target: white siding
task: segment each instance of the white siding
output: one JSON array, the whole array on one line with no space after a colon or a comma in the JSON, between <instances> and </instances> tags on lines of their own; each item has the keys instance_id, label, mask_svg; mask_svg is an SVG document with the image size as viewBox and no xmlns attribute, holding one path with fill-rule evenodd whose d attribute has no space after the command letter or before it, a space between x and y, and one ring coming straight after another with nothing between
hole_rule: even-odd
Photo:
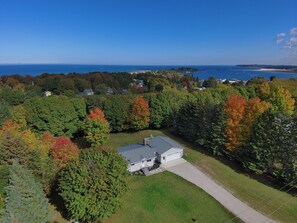
<instances>
[{"instance_id":1,"label":"white siding","mask_svg":"<svg viewBox=\"0 0 297 223\"><path fill-rule=\"evenodd\" d=\"M158 159L160 163L164 163L174 160L181 158L183 155L183 149L177 148L173 148L159 155L158 153Z\"/></svg>"},{"instance_id":2,"label":"white siding","mask_svg":"<svg viewBox=\"0 0 297 223\"><path fill-rule=\"evenodd\" d=\"M166 159L166 162L178 159L182 157L181 153L180 152L166 156L165 161Z\"/></svg>"},{"instance_id":3,"label":"white siding","mask_svg":"<svg viewBox=\"0 0 297 223\"><path fill-rule=\"evenodd\" d=\"M128 166L128 170L131 172L139 171L142 167L141 168L141 163L136 163L131 165L130 163Z\"/></svg>"},{"instance_id":4,"label":"white siding","mask_svg":"<svg viewBox=\"0 0 297 223\"><path fill-rule=\"evenodd\" d=\"M128 164L128 171L133 172L138 171L145 167L152 167L154 165L155 161L156 158L154 157L153 159L152 157L148 163L147 160L143 160L142 162L134 163L134 165Z\"/></svg>"}]
</instances>

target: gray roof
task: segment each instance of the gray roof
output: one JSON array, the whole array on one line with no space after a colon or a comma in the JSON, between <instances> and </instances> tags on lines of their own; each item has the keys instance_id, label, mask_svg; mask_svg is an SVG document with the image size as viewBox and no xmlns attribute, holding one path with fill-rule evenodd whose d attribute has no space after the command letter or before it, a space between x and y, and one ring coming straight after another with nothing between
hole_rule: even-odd
<instances>
[{"instance_id":1,"label":"gray roof","mask_svg":"<svg viewBox=\"0 0 297 223\"><path fill-rule=\"evenodd\" d=\"M147 141L147 145L139 144L134 144L118 148L117 151L130 163L135 163L139 162L144 159L148 159L156 157L155 153L162 154L172 148L177 148L184 149L181 145L177 143L173 140L168 137L160 136L159 137L147 138L148 142Z\"/></svg>"},{"instance_id":2,"label":"gray roof","mask_svg":"<svg viewBox=\"0 0 297 223\"><path fill-rule=\"evenodd\" d=\"M167 151L172 148L180 148L182 149L183 147L170 138L168 137L161 136L157 137L149 138L148 145L156 152L160 154L161 154Z\"/></svg>"},{"instance_id":3,"label":"gray roof","mask_svg":"<svg viewBox=\"0 0 297 223\"><path fill-rule=\"evenodd\" d=\"M151 150L149 146L145 146L141 144L133 144L124 147L118 148L117 151L130 163L135 163L139 162L144 159L148 159L153 158L156 156L153 150Z\"/></svg>"}]
</instances>

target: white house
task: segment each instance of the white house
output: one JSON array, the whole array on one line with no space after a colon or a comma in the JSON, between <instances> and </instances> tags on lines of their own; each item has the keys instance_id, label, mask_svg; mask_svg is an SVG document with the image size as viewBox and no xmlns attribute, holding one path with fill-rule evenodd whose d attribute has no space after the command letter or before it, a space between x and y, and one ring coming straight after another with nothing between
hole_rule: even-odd
<instances>
[{"instance_id":1,"label":"white house","mask_svg":"<svg viewBox=\"0 0 297 223\"><path fill-rule=\"evenodd\" d=\"M128 164L128 171L133 172L138 171L145 168L151 169L155 163L162 164L174 160L182 158L183 154L183 147L168 137L161 136L155 137L145 138L143 144L134 144L118 148L117 151L127 160Z\"/></svg>"},{"instance_id":2,"label":"white house","mask_svg":"<svg viewBox=\"0 0 297 223\"><path fill-rule=\"evenodd\" d=\"M45 94L43 95L47 97L52 95L52 92L50 91L46 91L43 93Z\"/></svg>"}]
</instances>

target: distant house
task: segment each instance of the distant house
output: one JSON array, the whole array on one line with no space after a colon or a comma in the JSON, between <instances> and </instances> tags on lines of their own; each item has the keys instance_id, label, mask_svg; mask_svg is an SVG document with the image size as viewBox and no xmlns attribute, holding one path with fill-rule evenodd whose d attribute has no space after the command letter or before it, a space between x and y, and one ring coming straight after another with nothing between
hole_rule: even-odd
<instances>
[{"instance_id":1,"label":"distant house","mask_svg":"<svg viewBox=\"0 0 297 223\"><path fill-rule=\"evenodd\" d=\"M110 87L109 86L106 92L106 94L110 94L109 95L114 93L113 89Z\"/></svg>"},{"instance_id":2,"label":"distant house","mask_svg":"<svg viewBox=\"0 0 297 223\"><path fill-rule=\"evenodd\" d=\"M45 94L43 95L47 97L52 95L52 92L50 91L46 91L43 93Z\"/></svg>"},{"instance_id":3,"label":"distant house","mask_svg":"<svg viewBox=\"0 0 297 223\"><path fill-rule=\"evenodd\" d=\"M92 89L84 89L83 93L85 96L89 96L94 95L94 93Z\"/></svg>"},{"instance_id":4,"label":"distant house","mask_svg":"<svg viewBox=\"0 0 297 223\"><path fill-rule=\"evenodd\" d=\"M94 93L92 89L84 89L84 91L76 95L79 96L89 96L94 95Z\"/></svg>"},{"instance_id":5,"label":"distant house","mask_svg":"<svg viewBox=\"0 0 297 223\"><path fill-rule=\"evenodd\" d=\"M182 146L168 137L161 136L157 137L144 138L143 144L134 144L118 148L117 151L127 160L128 164L128 171L133 172L146 168L150 169L156 164L162 164L170 161L175 160L182 158L183 154L183 150L184 150Z\"/></svg>"}]
</instances>

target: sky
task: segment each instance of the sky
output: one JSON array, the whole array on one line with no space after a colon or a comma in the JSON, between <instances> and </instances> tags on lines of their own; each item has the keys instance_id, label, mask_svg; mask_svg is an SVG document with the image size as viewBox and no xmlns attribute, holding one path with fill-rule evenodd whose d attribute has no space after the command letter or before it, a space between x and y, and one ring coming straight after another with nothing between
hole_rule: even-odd
<instances>
[{"instance_id":1,"label":"sky","mask_svg":"<svg viewBox=\"0 0 297 223\"><path fill-rule=\"evenodd\" d=\"M247 64L288 64L297 65L297 0L291 0L129 0L0 0L0 64L72 64L133 65L224 65Z\"/></svg>"}]
</instances>

